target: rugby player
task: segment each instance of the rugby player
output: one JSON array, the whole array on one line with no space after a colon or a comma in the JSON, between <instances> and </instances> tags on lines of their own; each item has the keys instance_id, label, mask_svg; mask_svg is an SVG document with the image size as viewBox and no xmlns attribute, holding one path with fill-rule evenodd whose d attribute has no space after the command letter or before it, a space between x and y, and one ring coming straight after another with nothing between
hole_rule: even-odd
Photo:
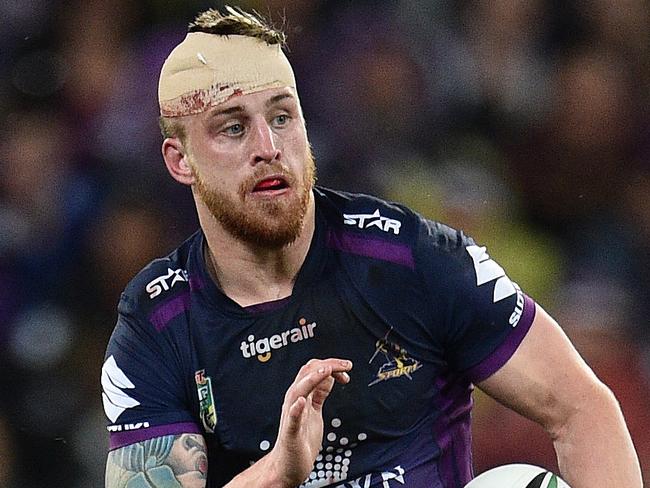
<instances>
[{"instance_id":1,"label":"rugby player","mask_svg":"<svg viewBox=\"0 0 650 488\"><path fill-rule=\"evenodd\" d=\"M547 429L556 449L562 476L575 488L642 488L638 460L617 401L583 361L555 321L508 277L486 250L459 231L425 219L402 205L315 186L315 170L293 72L282 50L285 36L256 16L230 8L224 14L211 10L197 16L186 37L168 56L159 79L163 158L171 177L192 189L201 228L169 256L153 261L132 280L120 299L117 324L107 349L101 380L110 441L106 472L106 487L396 487L462 488L472 477L470 442L471 393L474 385Z\"/></svg>"}]
</instances>

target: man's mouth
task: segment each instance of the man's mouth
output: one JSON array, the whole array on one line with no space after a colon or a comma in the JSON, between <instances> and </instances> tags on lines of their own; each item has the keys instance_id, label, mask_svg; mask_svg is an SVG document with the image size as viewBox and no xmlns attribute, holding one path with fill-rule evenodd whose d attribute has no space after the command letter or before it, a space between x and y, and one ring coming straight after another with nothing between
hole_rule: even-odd
<instances>
[{"instance_id":1,"label":"man's mouth","mask_svg":"<svg viewBox=\"0 0 650 488\"><path fill-rule=\"evenodd\" d=\"M253 193L262 192L269 192L283 190L289 187L287 182L284 177L278 176L272 176L264 179L258 182L254 187L252 191Z\"/></svg>"}]
</instances>

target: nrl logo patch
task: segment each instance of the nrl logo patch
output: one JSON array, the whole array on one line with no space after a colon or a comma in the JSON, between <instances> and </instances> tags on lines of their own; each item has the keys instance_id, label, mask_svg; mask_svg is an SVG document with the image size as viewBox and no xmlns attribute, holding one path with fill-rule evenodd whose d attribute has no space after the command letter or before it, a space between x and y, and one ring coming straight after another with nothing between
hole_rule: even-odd
<instances>
[{"instance_id":1,"label":"nrl logo patch","mask_svg":"<svg viewBox=\"0 0 650 488\"><path fill-rule=\"evenodd\" d=\"M372 386L380 382L403 376L405 376L412 381L412 374L423 366L419 361L408 356L407 351L395 343L387 340L392 328L391 328L384 337L376 342L376 349L369 362L370 365L380 353L385 359L385 362L380 366L375 379L367 385Z\"/></svg>"},{"instance_id":2,"label":"nrl logo patch","mask_svg":"<svg viewBox=\"0 0 650 488\"><path fill-rule=\"evenodd\" d=\"M213 433L217 423L217 418L212 389L211 384L211 378L205 375L205 370L200 370L195 372L195 380L197 387L199 402L199 415L206 432Z\"/></svg>"}]
</instances>

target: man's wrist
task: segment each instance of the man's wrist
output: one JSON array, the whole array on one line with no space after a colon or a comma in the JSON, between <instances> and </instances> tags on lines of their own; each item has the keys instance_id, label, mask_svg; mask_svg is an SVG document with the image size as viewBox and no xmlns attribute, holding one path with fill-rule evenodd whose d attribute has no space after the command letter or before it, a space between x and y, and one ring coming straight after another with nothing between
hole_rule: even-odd
<instances>
[{"instance_id":1,"label":"man's wrist","mask_svg":"<svg viewBox=\"0 0 650 488\"><path fill-rule=\"evenodd\" d=\"M271 451L233 479L226 487L230 488L255 486L261 488L293 488L299 485L303 480L296 482L288 477L286 462L282 461Z\"/></svg>"},{"instance_id":2,"label":"man's wrist","mask_svg":"<svg viewBox=\"0 0 650 488\"><path fill-rule=\"evenodd\" d=\"M264 461L263 470L267 475L264 486L270 488L293 488L301 483L304 480L295 480L290 475L286 460L282 456L278 456L276 451L272 450L258 462Z\"/></svg>"}]
</instances>

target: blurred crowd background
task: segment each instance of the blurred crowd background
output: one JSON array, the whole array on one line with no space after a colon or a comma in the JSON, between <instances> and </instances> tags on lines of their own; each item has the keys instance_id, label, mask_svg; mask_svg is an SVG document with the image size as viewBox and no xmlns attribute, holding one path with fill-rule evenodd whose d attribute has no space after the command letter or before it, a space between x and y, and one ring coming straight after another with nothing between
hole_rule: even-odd
<instances>
[{"instance_id":1,"label":"blurred crowd background","mask_svg":"<svg viewBox=\"0 0 650 488\"><path fill-rule=\"evenodd\" d=\"M514 280L557 318L596 372L617 393L639 452L646 479L650 479L650 112L650 4L644 0L399 0L385 1L253 0L232 3L260 11L285 28L322 184L340 189L367 192L409 204L426 216L465 230L488 249ZM114 325L116 304L122 287L150 259L168 253L197 227L189 190L172 181L162 163L157 122L157 77L163 61L197 11L223 4L199 0L0 0L0 199L0 487L101 487L107 447L99 380L105 345ZM556 468L551 444L540 429L478 393L474 426L476 471L502 463L522 461Z\"/></svg>"}]
</instances>

